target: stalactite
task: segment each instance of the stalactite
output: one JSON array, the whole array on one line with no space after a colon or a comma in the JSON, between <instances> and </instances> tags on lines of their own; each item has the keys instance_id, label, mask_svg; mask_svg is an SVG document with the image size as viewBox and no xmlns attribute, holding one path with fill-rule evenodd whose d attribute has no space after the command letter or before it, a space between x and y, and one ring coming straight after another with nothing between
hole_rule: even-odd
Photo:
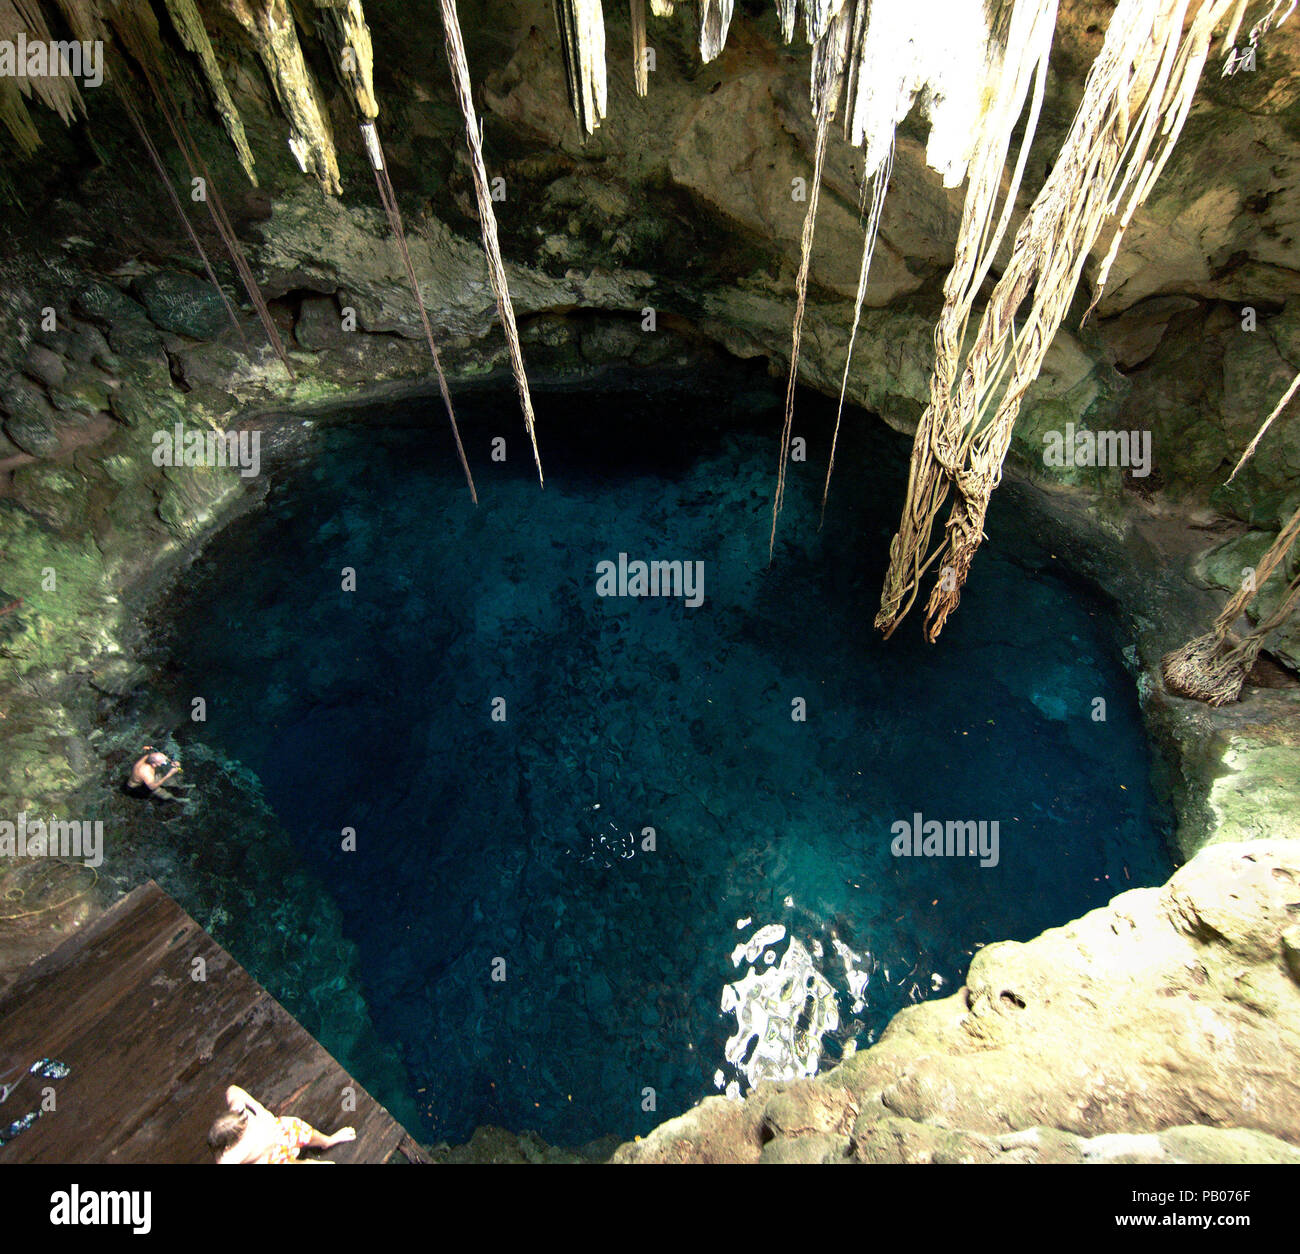
<instances>
[{"instance_id":1,"label":"stalactite","mask_svg":"<svg viewBox=\"0 0 1300 1254\"><path fill-rule=\"evenodd\" d=\"M813 173L808 192L808 204L801 235L800 264L796 280L796 303L792 331L792 347L780 445L777 484L773 502L772 525L769 543L769 560L774 549L777 522L782 506L793 419L794 392L797 384L802 325L827 135L844 66L851 21L847 14L841 12L814 49L810 93L815 108L816 130Z\"/></svg>"},{"instance_id":2,"label":"stalactite","mask_svg":"<svg viewBox=\"0 0 1300 1254\"><path fill-rule=\"evenodd\" d=\"M374 121L379 115L379 106L373 83L373 46L370 32L360 0L348 0L342 4L316 0L322 22L322 34L330 48L334 69L351 94L358 114L362 120Z\"/></svg>"},{"instance_id":3,"label":"stalactite","mask_svg":"<svg viewBox=\"0 0 1300 1254\"><path fill-rule=\"evenodd\" d=\"M204 23L194 0L165 0L165 6L182 43L198 60L212 96L214 106L234 146L241 165L253 184L257 185L253 156L249 147L243 122L224 79Z\"/></svg>"},{"instance_id":4,"label":"stalactite","mask_svg":"<svg viewBox=\"0 0 1300 1254\"><path fill-rule=\"evenodd\" d=\"M585 134L591 134L606 114L606 70L603 13L600 0L554 0L556 20L561 42L570 102L579 124Z\"/></svg>"},{"instance_id":5,"label":"stalactite","mask_svg":"<svg viewBox=\"0 0 1300 1254\"><path fill-rule=\"evenodd\" d=\"M702 61L707 64L717 57L724 46L733 11L733 0L697 0L699 12L699 48Z\"/></svg>"},{"instance_id":6,"label":"stalactite","mask_svg":"<svg viewBox=\"0 0 1300 1254\"><path fill-rule=\"evenodd\" d=\"M39 134L31 118L15 79L3 76L0 80L0 121L23 155L30 156L36 152L41 142Z\"/></svg>"},{"instance_id":7,"label":"stalactite","mask_svg":"<svg viewBox=\"0 0 1300 1254\"><path fill-rule=\"evenodd\" d=\"M1237 700L1241 689L1268 635L1287 620L1300 602L1300 571L1291 579L1271 611L1267 612L1241 640L1231 636L1232 629L1274 571L1283 563L1300 534L1300 512L1299 508L1255 567L1251 583L1244 583L1226 604L1209 632L1162 658L1161 669L1166 686L1176 694L1219 706Z\"/></svg>"},{"instance_id":8,"label":"stalactite","mask_svg":"<svg viewBox=\"0 0 1300 1254\"><path fill-rule=\"evenodd\" d=\"M851 0L852 22L848 38L848 48L844 73L843 92L847 107L843 110L845 139L852 143L851 131L856 102L860 93L864 54L866 47L866 32L869 20L870 6L869 0ZM865 179L870 177L873 171L866 171L863 187L865 192ZM778 0L778 9L780 13L781 6Z\"/></svg>"},{"instance_id":9,"label":"stalactite","mask_svg":"<svg viewBox=\"0 0 1300 1254\"><path fill-rule=\"evenodd\" d=\"M635 89L638 95L644 97L648 92L648 69L645 0L630 0L630 19Z\"/></svg>"},{"instance_id":10,"label":"stalactite","mask_svg":"<svg viewBox=\"0 0 1300 1254\"><path fill-rule=\"evenodd\" d=\"M788 44L793 40L799 5L799 0L776 0L776 4L783 42Z\"/></svg>"},{"instance_id":11,"label":"stalactite","mask_svg":"<svg viewBox=\"0 0 1300 1254\"><path fill-rule=\"evenodd\" d=\"M973 344L963 360L957 394L917 430L903 527L894 539L877 625L888 635L915 596L921 574L933 563L940 567L926 610L926 637L935 640L956 604L981 540L989 496L997 486L1020 404L1069 306L1088 254L1130 183L1134 188L1117 232L1150 186L1148 172L1162 167L1176 141L1205 61L1213 28L1239 0L1203 0L1183 35L1189 0L1168 7L1153 0L1120 0L1059 157L1018 231L1009 263L994 289ZM929 554L925 550L935 512L951 487L954 497L942 540ZM1016 314L1032 292L1029 311L1017 330ZM1148 156L1160 130L1156 154ZM1129 94L1139 97L1136 112Z\"/></svg>"},{"instance_id":12,"label":"stalactite","mask_svg":"<svg viewBox=\"0 0 1300 1254\"><path fill-rule=\"evenodd\" d=\"M474 184L488 269L509 350L515 380L540 482L544 480L535 431L535 421L529 388L503 261L500 250L489 184L483 159L478 121L473 102L468 66L455 0L440 0L447 54L453 85L464 116ZM603 43L602 39L602 79L603 75Z\"/></svg>"},{"instance_id":13,"label":"stalactite","mask_svg":"<svg viewBox=\"0 0 1300 1254\"><path fill-rule=\"evenodd\" d=\"M929 123L927 163L941 174L946 187L958 186L966 174L966 163L984 126L983 94L1001 50L989 20L1004 12L1012 0L997 0L989 4L936 4L934 0L918 0L906 5L865 4L865 0L856 0L855 41L850 50L846 104L846 137L856 147L865 146L867 176L878 167L899 123L909 114L918 98L923 97Z\"/></svg>"},{"instance_id":14,"label":"stalactite","mask_svg":"<svg viewBox=\"0 0 1300 1254\"><path fill-rule=\"evenodd\" d=\"M802 0L805 23L805 34L809 43L815 46L826 34L830 29L832 21L843 11L847 0Z\"/></svg>"},{"instance_id":15,"label":"stalactite","mask_svg":"<svg viewBox=\"0 0 1300 1254\"><path fill-rule=\"evenodd\" d=\"M70 125L78 115L85 116L85 105L74 77L55 73L31 77L25 75L0 78L0 120L25 156L33 153L40 145L39 134L28 112L24 98L34 97L58 114L65 125ZM22 34L31 43L50 44L51 34L36 0L0 0L0 39L14 45Z\"/></svg>"},{"instance_id":16,"label":"stalactite","mask_svg":"<svg viewBox=\"0 0 1300 1254\"><path fill-rule=\"evenodd\" d=\"M306 65L287 0L224 0L227 9L250 37L266 69L291 128L290 147L302 169L315 175L325 192L337 195L342 191L336 150L328 116Z\"/></svg>"}]
</instances>

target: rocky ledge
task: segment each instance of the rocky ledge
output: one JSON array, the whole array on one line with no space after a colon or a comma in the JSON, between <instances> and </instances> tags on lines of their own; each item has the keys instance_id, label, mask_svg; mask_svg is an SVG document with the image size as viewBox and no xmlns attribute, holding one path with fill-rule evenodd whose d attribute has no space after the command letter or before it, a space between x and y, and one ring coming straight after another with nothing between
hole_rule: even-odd
<instances>
[{"instance_id":1,"label":"rocky ledge","mask_svg":"<svg viewBox=\"0 0 1300 1254\"><path fill-rule=\"evenodd\" d=\"M812 1080L760 1086L742 1102L713 1097L614 1154L615 1162L877 1162L881 1163L1214 1162L1300 1162L1300 840L1264 840L1207 847L1161 888L1133 889L1080 919L1025 943L996 943L977 952L964 986L948 997L902 1010L876 1045Z\"/></svg>"}]
</instances>

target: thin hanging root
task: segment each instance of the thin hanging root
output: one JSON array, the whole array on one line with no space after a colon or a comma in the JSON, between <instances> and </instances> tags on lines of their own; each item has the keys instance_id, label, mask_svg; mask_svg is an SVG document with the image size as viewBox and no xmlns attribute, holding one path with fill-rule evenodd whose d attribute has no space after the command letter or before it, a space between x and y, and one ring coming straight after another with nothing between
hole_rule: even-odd
<instances>
[{"instance_id":1,"label":"thin hanging root","mask_svg":"<svg viewBox=\"0 0 1300 1254\"><path fill-rule=\"evenodd\" d=\"M872 202L864 233L864 245L856 294L853 320L848 343L833 435L822 499L819 527L823 524L830 482L834 467L837 444L855 340L859 325L884 202L892 172L894 144L892 137L884 161L872 177Z\"/></svg>"},{"instance_id":2,"label":"thin hanging root","mask_svg":"<svg viewBox=\"0 0 1300 1254\"><path fill-rule=\"evenodd\" d=\"M1300 388L1300 374L1297 374L1289 387L1258 431L1245 451L1226 482L1230 484L1255 452L1261 440L1272 424Z\"/></svg>"},{"instance_id":3,"label":"thin hanging root","mask_svg":"<svg viewBox=\"0 0 1300 1254\"><path fill-rule=\"evenodd\" d=\"M243 341L243 331L236 312L215 274L211 262L183 208L160 156L145 126L137 105L126 85L120 85L120 96L129 119L133 124L166 192L194 247L199 256L209 280L219 295L232 325Z\"/></svg>"},{"instance_id":4,"label":"thin hanging root","mask_svg":"<svg viewBox=\"0 0 1300 1254\"><path fill-rule=\"evenodd\" d=\"M473 102L466 55L455 0L440 0L446 48L453 84L464 115L482 234L489 272L509 350L513 372L540 482L545 485L535 433L535 419L512 305L498 239L488 179L483 159L480 135Z\"/></svg>"},{"instance_id":5,"label":"thin hanging root","mask_svg":"<svg viewBox=\"0 0 1300 1254\"><path fill-rule=\"evenodd\" d=\"M449 391L427 313L416 278L395 193L388 175L376 124L371 120L361 122L361 132L374 172L379 195L398 245L417 306L459 456L474 504L478 503L477 493L460 435Z\"/></svg>"},{"instance_id":6,"label":"thin hanging root","mask_svg":"<svg viewBox=\"0 0 1300 1254\"><path fill-rule=\"evenodd\" d=\"M802 325L805 308L812 245L826 142L829 126L830 98L824 98L818 112L813 174L801 237L800 265L796 281L796 306L793 320L791 360L785 403L779 455L778 478L773 504L772 523L769 545L769 563L773 555L777 520L782 507L793 415L794 394L797 382Z\"/></svg>"},{"instance_id":7,"label":"thin hanging root","mask_svg":"<svg viewBox=\"0 0 1300 1254\"><path fill-rule=\"evenodd\" d=\"M212 177L171 93L164 74L150 50L152 42L140 24L141 19L136 12L122 7L115 16L117 30L125 46L140 67L171 133L193 177L201 178L205 191L204 200L217 231L256 311L273 350L291 379L296 377L268 307L241 247ZM119 88L125 98L129 90L124 76Z\"/></svg>"},{"instance_id":8,"label":"thin hanging root","mask_svg":"<svg viewBox=\"0 0 1300 1254\"><path fill-rule=\"evenodd\" d=\"M644 97L648 94L647 40L645 0L630 0L630 17L635 88L638 95Z\"/></svg>"},{"instance_id":9,"label":"thin hanging root","mask_svg":"<svg viewBox=\"0 0 1300 1254\"><path fill-rule=\"evenodd\" d=\"M835 112L848 52L848 38L852 28L852 13L848 7L842 7L830 17L829 24L814 43L810 84L810 92L816 123L816 132L813 175L801 237L801 257L796 282L796 306L793 320L790 371L785 402L776 491L774 495L771 533L769 540L769 563L773 555L777 521L783 502L786 469L793 416L794 391L797 383L802 324L805 308L812 247L830 119Z\"/></svg>"}]
</instances>

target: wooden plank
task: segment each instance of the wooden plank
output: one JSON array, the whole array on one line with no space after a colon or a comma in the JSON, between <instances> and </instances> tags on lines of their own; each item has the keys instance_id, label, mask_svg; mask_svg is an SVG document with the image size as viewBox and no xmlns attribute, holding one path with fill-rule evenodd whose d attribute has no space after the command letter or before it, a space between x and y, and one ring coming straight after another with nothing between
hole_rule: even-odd
<instances>
[{"instance_id":1,"label":"wooden plank","mask_svg":"<svg viewBox=\"0 0 1300 1254\"><path fill-rule=\"evenodd\" d=\"M48 1056L69 1065L70 1076L55 1082L28 1077L0 1111L5 1124L32 1108L47 1083L55 1088L58 1106L0 1150L0 1162L211 1162L206 1143L207 1128L224 1107L224 1090L233 1083L245 1088L277 1114L294 1113L327 1133L347 1123L356 1128L357 1140L327 1152L335 1162L384 1162L404 1143L414 1140L343 1068L174 901L151 881L133 892L20 976L0 999L0 1075ZM354 1092L356 1111L343 1111L344 1089Z\"/></svg>"},{"instance_id":2,"label":"wooden plank","mask_svg":"<svg viewBox=\"0 0 1300 1254\"><path fill-rule=\"evenodd\" d=\"M35 1050L35 1058L62 1047L63 1040L78 1033L86 1024L99 1021L144 973L153 971L174 930L187 921L192 929L198 926L150 881L152 892L134 891L94 922L86 933L72 938L34 966L11 987L0 1006L0 1070L23 1062L23 1056ZM79 980L60 975L74 962L100 973L97 979Z\"/></svg>"}]
</instances>

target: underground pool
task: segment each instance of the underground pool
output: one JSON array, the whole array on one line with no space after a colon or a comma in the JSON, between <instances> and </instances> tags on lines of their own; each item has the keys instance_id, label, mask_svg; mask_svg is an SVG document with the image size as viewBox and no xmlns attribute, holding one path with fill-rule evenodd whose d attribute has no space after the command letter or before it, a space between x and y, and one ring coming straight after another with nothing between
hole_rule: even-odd
<instances>
[{"instance_id":1,"label":"underground pool","mask_svg":"<svg viewBox=\"0 0 1300 1254\"><path fill-rule=\"evenodd\" d=\"M428 1140L464 1141L481 1124L533 1130L559 1145L638 1135L711 1093L742 1093L766 1075L810 1073L875 1040L900 1007L957 991L976 948L1001 939L1026 940L1134 888L1167 878L1169 816L1150 788L1150 752L1109 602L1064 565L1015 492L999 492L962 608L933 647L910 620L887 642L871 626L905 481L907 442L862 413L847 418L823 525L818 515L834 406L802 394L795 423L808 457L791 461L773 560L767 556L781 399L760 371L725 382L690 377L540 392L538 430L547 480L540 488L512 395L486 390L458 402L481 502L472 506L437 404L423 398L320 423L271 469L267 498L211 541L159 613L168 680L179 694L204 694L206 719L178 733L178 745L225 755L276 815L303 867L337 905L378 1040L401 1065L382 1072L323 1030L323 1042L393 1109L415 1110ZM278 958L234 932L220 939L275 993ZM262 902L291 890L286 883L244 884ZM638 562L681 563L652 569L658 587L640 584ZM212 840L253 840L234 821ZM167 825L168 840L186 840L184 817Z\"/></svg>"}]
</instances>

